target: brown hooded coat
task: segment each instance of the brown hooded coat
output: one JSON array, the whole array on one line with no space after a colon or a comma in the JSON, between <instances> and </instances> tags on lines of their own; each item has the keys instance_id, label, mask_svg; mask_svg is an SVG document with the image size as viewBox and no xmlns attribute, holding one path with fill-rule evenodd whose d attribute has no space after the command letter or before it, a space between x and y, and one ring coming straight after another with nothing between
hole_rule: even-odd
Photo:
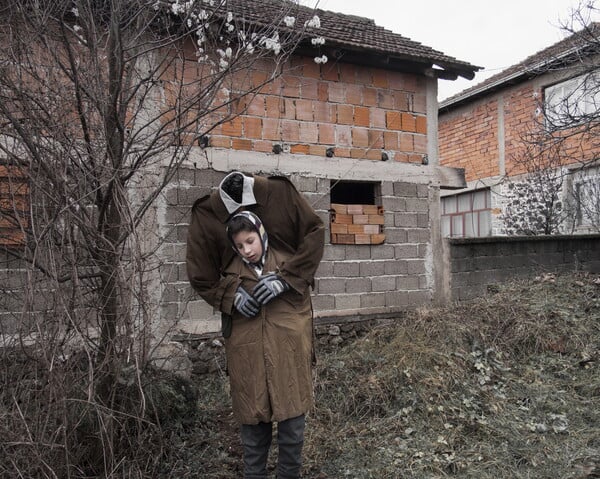
<instances>
[{"instance_id":1,"label":"brown hooded coat","mask_svg":"<svg viewBox=\"0 0 600 479\"><path fill-rule=\"evenodd\" d=\"M245 207L260 218L269 236L269 252L263 274L274 270L290 285L290 289L262 307L257 317L252 319L245 318L233 308L234 295L240 284L250 293L258 280L235 253L226 235L225 224L230 216L217 191L197 201L194 205L188 234L186 259L189 280L194 289L210 304L232 320L231 336L225 338L234 414L242 424L284 420L307 412L312 402L311 362L312 358L312 312L309 287L313 285L315 272L322 257L324 244L324 224L305 199L286 178L254 176L254 192L257 204Z\"/></svg>"}]
</instances>

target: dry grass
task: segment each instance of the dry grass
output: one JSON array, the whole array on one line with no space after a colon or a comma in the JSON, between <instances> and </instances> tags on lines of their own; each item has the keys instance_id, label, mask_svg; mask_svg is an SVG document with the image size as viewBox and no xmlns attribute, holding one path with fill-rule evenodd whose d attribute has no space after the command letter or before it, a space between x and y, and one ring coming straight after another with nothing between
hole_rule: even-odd
<instances>
[{"instance_id":1,"label":"dry grass","mask_svg":"<svg viewBox=\"0 0 600 479\"><path fill-rule=\"evenodd\" d=\"M388 326L374 329L366 335L336 348L318 351L319 361L315 383L316 405L309 415L306 441L304 477L314 479L458 478L489 479L582 479L600 477L600 279L594 275L576 274L509 283L477 301L442 309L421 309ZM230 479L242 477L238 429L232 418L226 377L220 372L198 380L199 400L189 384L155 376L142 376L140 386L124 387L121 396L135 410L142 390L146 413L112 417L123 431L122 442L113 454L121 458L111 478ZM87 428L85 421L107 416L96 411L78 408L73 404L84 404L86 369L72 366L61 375L23 357L2 356L3 383L0 392L0 477L91 477L80 464L89 464L94 437L86 438L85 433L99 429L92 424ZM270 457L271 471L276 458Z\"/></svg>"},{"instance_id":2,"label":"dry grass","mask_svg":"<svg viewBox=\"0 0 600 479\"><path fill-rule=\"evenodd\" d=\"M305 450L305 477L314 478L504 478L600 478L600 285L595 277L582 274L555 277L550 275L530 281L510 283L478 301L449 308L418 311L390 327L379 328L343 347L320 354L316 387L317 405L309 417ZM212 376L201 383L201 419L194 434L182 438L171 477L226 478L240 477L241 456L236 428L231 420L224 377Z\"/></svg>"}]
</instances>

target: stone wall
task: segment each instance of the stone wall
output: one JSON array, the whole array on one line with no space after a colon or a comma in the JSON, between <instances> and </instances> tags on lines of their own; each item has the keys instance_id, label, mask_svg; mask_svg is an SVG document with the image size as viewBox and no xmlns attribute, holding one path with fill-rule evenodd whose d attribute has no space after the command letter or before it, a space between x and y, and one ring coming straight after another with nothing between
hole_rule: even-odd
<instances>
[{"instance_id":1,"label":"stone wall","mask_svg":"<svg viewBox=\"0 0 600 479\"><path fill-rule=\"evenodd\" d=\"M547 272L587 271L596 273L600 272L600 235L578 235L570 236L502 237L447 239L446 241L451 290L451 299L456 300L466 300L481 296L492 286L512 278L535 276Z\"/></svg>"}]
</instances>

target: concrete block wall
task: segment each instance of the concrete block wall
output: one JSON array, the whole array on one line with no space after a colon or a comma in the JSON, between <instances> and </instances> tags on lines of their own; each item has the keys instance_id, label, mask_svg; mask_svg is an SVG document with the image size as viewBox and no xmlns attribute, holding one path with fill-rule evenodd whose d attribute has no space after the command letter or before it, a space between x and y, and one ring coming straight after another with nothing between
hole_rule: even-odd
<instances>
[{"instance_id":1,"label":"concrete block wall","mask_svg":"<svg viewBox=\"0 0 600 479\"><path fill-rule=\"evenodd\" d=\"M575 236L500 237L452 239L446 239L450 274L451 296L452 300L466 300L478 297L486 293L488 286L513 278L534 276L546 272L588 271L595 273L600 273L600 235L579 235Z\"/></svg>"},{"instance_id":2,"label":"concrete block wall","mask_svg":"<svg viewBox=\"0 0 600 479\"><path fill-rule=\"evenodd\" d=\"M317 272L313 297L316 318L357 318L372 315L388 315L431 302L433 296L430 261L431 237L429 211L429 185L382 181L379 201L385 212L384 232L386 236L385 243L377 245L370 244L358 245L331 244L329 226L330 191L331 183L329 179L294 175L289 178L304 195L323 220L326 227L326 244L323 259ZM162 289L160 299L162 321L172 325L174 334L202 334L218 331L220 324L220 314L214 312L189 286L185 265L185 245L190 209L195 199L210 192L226 174L208 170L181 170L177 184L173 183L163 196L161 212L163 228L162 263L160 270Z\"/></svg>"},{"instance_id":3,"label":"concrete block wall","mask_svg":"<svg viewBox=\"0 0 600 479\"><path fill-rule=\"evenodd\" d=\"M429 219L429 186L425 184L414 184L402 182L380 182L381 195L378 200L384 211L384 226L385 242L381 244L331 244L329 225L329 180L317 179L315 192L302 191L316 208L327 226L324 256L316 275L313 302L316 318L341 318L352 319L372 315L388 315L431 302L433 294L427 264L431 235ZM291 178L299 186L298 179Z\"/></svg>"}]
</instances>

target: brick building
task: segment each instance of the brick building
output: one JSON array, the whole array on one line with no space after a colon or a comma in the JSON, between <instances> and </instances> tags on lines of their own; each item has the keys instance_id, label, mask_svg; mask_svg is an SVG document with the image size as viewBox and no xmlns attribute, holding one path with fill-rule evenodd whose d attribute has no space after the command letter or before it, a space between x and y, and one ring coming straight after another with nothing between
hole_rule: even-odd
<instances>
[{"instance_id":1,"label":"brick building","mask_svg":"<svg viewBox=\"0 0 600 479\"><path fill-rule=\"evenodd\" d=\"M330 59L326 64L318 64L300 48L285 66L281 76L261 90L248 104L240 116L212 132L208 149L199 152L196 168L181 169L178 183L170 185L160 224L177 229L178 233L166 248L172 251L173 261L163 267L161 304L164 317L180 317L179 330L198 334L218 327L218 318L207 304L190 292L185 272L184 255L186 225L193 200L211 190L228 171L239 169L246 172L287 175L308 199L327 225L325 255L317 273L314 302L316 316L323 318L355 318L392 314L445 297L441 266L441 238L439 232L439 193L441 187L455 188L465 186L461 170L439 166L437 159L437 82L439 78L454 79L458 74L471 79L477 68L375 25L372 20L332 12L299 8L298 17L317 14L321 25L319 33L326 39L321 51ZM253 2L249 15L260 14L268 2ZM199 165L211 165L210 171ZM262 72L254 72L258 80Z\"/></svg>"},{"instance_id":2,"label":"brick building","mask_svg":"<svg viewBox=\"0 0 600 479\"><path fill-rule=\"evenodd\" d=\"M139 236L149 251L158 248L158 263L148 274L148 309L161 330L168 333L201 334L218 330L220 317L190 289L185 266L185 243L191 206L196 199L211 192L229 171L287 176L308 199L328 227L325 255L317 273L314 302L316 317L343 320L396 314L409 308L447 299L447 281L443 278L439 204L441 188L464 188L464 175L460 169L438 165L437 81L441 79L472 78L478 68L376 25L372 20L299 6L292 2L297 24L304 24L316 15L320 23L318 33L326 42L318 49L329 61L317 63L309 37L301 41L276 78L268 82L272 64L262 68L260 61L222 90L236 116L214 128L202 138L191 137L192 151L147 214ZM265 0L237 3L244 22L262 23L281 8L281 2ZM242 101L236 101L236 89L256 92ZM185 75L192 75L199 62L194 58L185 69ZM168 102L171 93L166 89L163 97ZM168 85L168 71L161 81ZM11 276L20 266L11 266Z\"/></svg>"},{"instance_id":3,"label":"brick building","mask_svg":"<svg viewBox=\"0 0 600 479\"><path fill-rule=\"evenodd\" d=\"M442 193L442 227L444 236L467 237L498 235L515 233L510 226L512 208L527 208L516 200L513 192L546 174L546 189L551 190L550 183L556 182L557 198L553 201L560 211L560 224L552 231L565 233L598 231L598 210L592 206L598 203L598 169L596 160L598 153L598 112L600 103L598 73L598 24L592 25L527 58L523 61L442 102L439 111L440 165L464 168L468 187L464 190Z\"/></svg>"}]
</instances>

